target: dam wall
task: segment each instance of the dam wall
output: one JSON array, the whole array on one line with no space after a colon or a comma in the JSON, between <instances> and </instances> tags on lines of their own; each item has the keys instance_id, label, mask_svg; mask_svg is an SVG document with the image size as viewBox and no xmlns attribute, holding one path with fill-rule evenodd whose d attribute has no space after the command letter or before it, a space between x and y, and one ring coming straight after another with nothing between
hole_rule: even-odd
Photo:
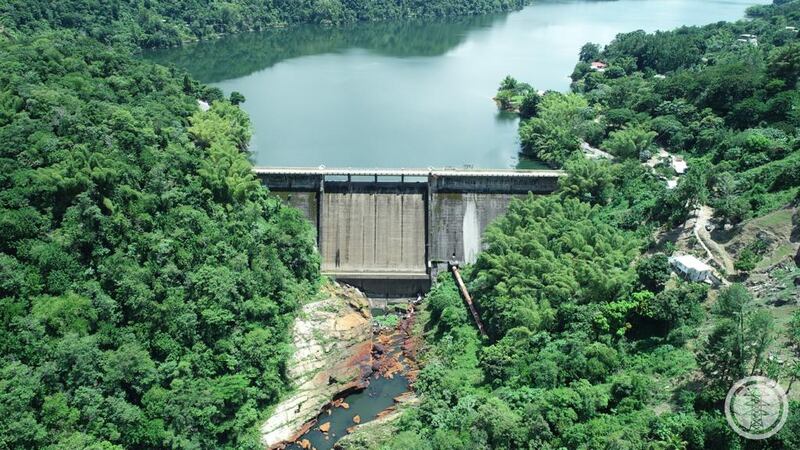
<instances>
[{"instance_id":1,"label":"dam wall","mask_svg":"<svg viewBox=\"0 0 800 450\"><path fill-rule=\"evenodd\" d=\"M433 193L431 197L430 218L430 259L434 261L456 261L464 263L475 263L478 254L483 248L482 243L482 237L487 227L499 216L505 213L513 198L525 198L520 194L487 194L465 193Z\"/></svg>"},{"instance_id":2,"label":"dam wall","mask_svg":"<svg viewBox=\"0 0 800 450\"><path fill-rule=\"evenodd\" d=\"M366 274L376 277L380 274L389 278L416 274L423 277L426 273L425 201L423 195L415 194L326 193L323 198L319 230L323 273L337 273L341 277L361 277Z\"/></svg>"},{"instance_id":3,"label":"dam wall","mask_svg":"<svg viewBox=\"0 0 800 450\"><path fill-rule=\"evenodd\" d=\"M372 296L412 296L427 290L438 271L446 270L448 263L473 263L483 248L482 237L487 227L499 216L505 213L513 199L533 194L544 195L554 192L563 173L555 171L495 170L369 169L327 169L321 168L254 168L256 174L266 186L288 204L299 209L317 231L317 245L322 260L321 269L323 274L360 288Z\"/></svg>"}]
</instances>

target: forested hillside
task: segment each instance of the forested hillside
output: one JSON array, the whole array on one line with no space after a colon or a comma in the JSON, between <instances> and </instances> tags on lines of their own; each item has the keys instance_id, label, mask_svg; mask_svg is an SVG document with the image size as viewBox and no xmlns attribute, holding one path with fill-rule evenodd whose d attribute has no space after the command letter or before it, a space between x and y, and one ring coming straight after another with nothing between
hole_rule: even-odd
<instances>
[{"instance_id":1,"label":"forested hillside","mask_svg":"<svg viewBox=\"0 0 800 450\"><path fill-rule=\"evenodd\" d=\"M530 0L238 0L223 2L200 0L163 1L155 0L62 0L55 2L44 0L8 0L0 3L0 27L5 26L7 32L18 31L22 33L51 29L76 29L105 43L129 43L146 48L176 46L183 42L213 37L220 34L257 30L297 23L339 24L360 21L377 21L412 18L438 18L462 15L473 15L519 9Z\"/></svg>"},{"instance_id":2,"label":"forested hillside","mask_svg":"<svg viewBox=\"0 0 800 450\"><path fill-rule=\"evenodd\" d=\"M269 197L252 174L245 150L251 132L246 114L222 98L218 90L203 88L181 73L133 59L127 52L66 31L4 41L0 47L0 355L0 446L13 449L150 448L258 448L258 437L254 425L287 385L282 367L288 353L287 328L300 301L314 290L319 276L312 231L298 212ZM199 111L197 97L214 102L208 112Z\"/></svg>"},{"instance_id":3,"label":"forested hillside","mask_svg":"<svg viewBox=\"0 0 800 450\"><path fill-rule=\"evenodd\" d=\"M595 44L585 44L573 75L573 94L547 93L541 96L530 86L510 78L504 81L498 98L507 107L519 109L524 121L519 131L524 153L556 165L562 165L581 152L581 141L600 148L618 159L648 160L661 149L685 155L693 175L676 191L661 199L664 206L655 210L668 216L692 197L711 203L721 219L734 224L746 218L762 215L797 198L800 182L800 142L797 129L800 124L800 92L797 85L800 72L800 1L782 1L779 5L754 7L748 10L752 20L685 28L651 34L640 31L620 35L604 49ZM669 167L659 168L666 177L674 175ZM593 62L605 65L599 70L590 66Z\"/></svg>"},{"instance_id":4,"label":"forested hillside","mask_svg":"<svg viewBox=\"0 0 800 450\"><path fill-rule=\"evenodd\" d=\"M668 258L674 242L660 243L654 237L680 227L700 204L714 205L721 223L733 224L797 202L800 174L798 139L800 52L800 2L777 1L778 5L750 9L751 20L648 34L641 31L620 35L604 49L590 43L583 47L573 78L573 93L541 92L510 77L503 81L497 99L500 106L521 114L520 136L524 152L568 171L555 196L517 201L484 235L487 248L464 274L489 336L481 338L450 279L444 275L429 296L423 323L427 348L422 357L424 366L415 385L422 401L418 407L408 409L394 427L397 433L387 447L397 449L533 448L538 449L800 449L800 408L795 391L800 374L800 311L791 304L785 307L794 314L776 319L775 308L759 303L743 285L735 283L714 289L671 276ZM731 430L721 411L726 393L736 380L754 373L776 378L793 393L788 422L778 434L764 441L745 441ZM670 166L646 164L661 148L688 161L689 169L672 187L665 182L677 175Z\"/></svg>"}]
</instances>

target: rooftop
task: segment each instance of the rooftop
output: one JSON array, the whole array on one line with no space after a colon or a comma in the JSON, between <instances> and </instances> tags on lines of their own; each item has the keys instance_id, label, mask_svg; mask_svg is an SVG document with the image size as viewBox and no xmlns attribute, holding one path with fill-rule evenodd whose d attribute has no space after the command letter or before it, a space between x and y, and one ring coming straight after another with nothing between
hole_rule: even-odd
<instances>
[{"instance_id":1,"label":"rooftop","mask_svg":"<svg viewBox=\"0 0 800 450\"><path fill-rule=\"evenodd\" d=\"M670 258L670 262L676 262L685 267L689 269L693 269L700 272L707 271L711 271L714 269L712 267L695 257L687 254L677 255Z\"/></svg>"}]
</instances>

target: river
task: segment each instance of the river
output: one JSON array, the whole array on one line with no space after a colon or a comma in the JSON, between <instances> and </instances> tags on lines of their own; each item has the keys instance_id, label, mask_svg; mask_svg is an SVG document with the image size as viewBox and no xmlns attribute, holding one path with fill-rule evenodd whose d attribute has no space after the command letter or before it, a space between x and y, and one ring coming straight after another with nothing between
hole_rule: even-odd
<instances>
[{"instance_id":1,"label":"river","mask_svg":"<svg viewBox=\"0 0 800 450\"><path fill-rule=\"evenodd\" d=\"M614 1L540 0L520 11L507 14L432 22L358 24L341 28L305 25L270 31L240 34L178 48L146 53L146 58L185 68L199 80L220 87L226 94L238 90L248 99L243 106L252 119L254 134L251 147L255 164L275 166L382 167L473 167L502 168L518 165L517 119L512 115L499 113L491 99L501 79L508 73L541 89L567 90L579 48L586 42L609 43L617 33L642 29L649 31L742 18L748 6L770 0L620 0Z\"/></svg>"}]
</instances>

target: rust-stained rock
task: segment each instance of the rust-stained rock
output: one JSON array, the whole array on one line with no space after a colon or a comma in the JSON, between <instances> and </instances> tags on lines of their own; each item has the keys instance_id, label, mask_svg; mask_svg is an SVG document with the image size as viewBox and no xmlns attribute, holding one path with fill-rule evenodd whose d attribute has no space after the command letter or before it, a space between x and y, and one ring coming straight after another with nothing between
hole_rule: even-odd
<instances>
[{"instance_id":1,"label":"rust-stained rock","mask_svg":"<svg viewBox=\"0 0 800 450\"><path fill-rule=\"evenodd\" d=\"M365 378L371 374L372 329L367 298L356 289L332 283L321 288L328 298L304 305L293 325L292 338L295 351L287 363L287 376L295 382L294 394L277 405L272 415L261 427L261 441L266 447L277 448L295 440L311 427L315 418L337 393L363 386Z\"/></svg>"},{"instance_id":2,"label":"rust-stained rock","mask_svg":"<svg viewBox=\"0 0 800 450\"><path fill-rule=\"evenodd\" d=\"M326 422L319 426L320 431L324 432L322 433L327 433L330 429L331 425L330 422Z\"/></svg>"},{"instance_id":3,"label":"rust-stained rock","mask_svg":"<svg viewBox=\"0 0 800 450\"><path fill-rule=\"evenodd\" d=\"M359 424L361 421L361 419L359 415L355 415L357 416L354 416L352 420L353 420L354 423Z\"/></svg>"},{"instance_id":4,"label":"rust-stained rock","mask_svg":"<svg viewBox=\"0 0 800 450\"><path fill-rule=\"evenodd\" d=\"M379 419L383 418L390 415L396 411L397 410L396 406L392 406L380 412L376 415L376 420Z\"/></svg>"},{"instance_id":5,"label":"rust-stained rock","mask_svg":"<svg viewBox=\"0 0 800 450\"><path fill-rule=\"evenodd\" d=\"M343 401L340 405L341 408L345 409L349 409L349 407L350 407L348 403L344 402Z\"/></svg>"},{"instance_id":6,"label":"rust-stained rock","mask_svg":"<svg viewBox=\"0 0 800 450\"><path fill-rule=\"evenodd\" d=\"M297 444L303 449L309 449L311 448L311 444L309 440L307 439L303 439Z\"/></svg>"},{"instance_id":7,"label":"rust-stained rock","mask_svg":"<svg viewBox=\"0 0 800 450\"><path fill-rule=\"evenodd\" d=\"M418 402L418 398L415 393L411 391L407 391L395 397L394 398L395 403L405 404L414 403Z\"/></svg>"}]
</instances>

